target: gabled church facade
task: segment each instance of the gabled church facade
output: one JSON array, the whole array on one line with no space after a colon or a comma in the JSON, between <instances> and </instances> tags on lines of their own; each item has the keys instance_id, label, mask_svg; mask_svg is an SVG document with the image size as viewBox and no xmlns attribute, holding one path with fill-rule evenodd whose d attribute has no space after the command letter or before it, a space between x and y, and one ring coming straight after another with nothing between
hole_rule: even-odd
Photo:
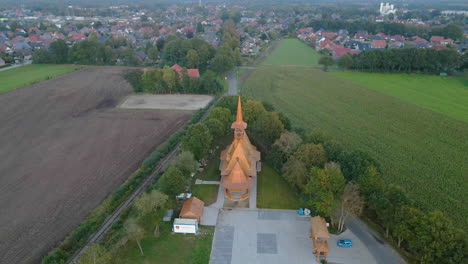
<instances>
[{"instance_id":1,"label":"gabled church facade","mask_svg":"<svg viewBox=\"0 0 468 264\"><path fill-rule=\"evenodd\" d=\"M255 178L257 175L260 159L260 153L253 144L252 145L245 131L247 124L243 121L241 101L239 96L235 123L234 121L231 126L234 131L234 138L232 143L224 150L221 153L220 159L221 183L225 190L225 197L235 201L247 199L250 195L250 189L255 183Z\"/></svg>"}]
</instances>

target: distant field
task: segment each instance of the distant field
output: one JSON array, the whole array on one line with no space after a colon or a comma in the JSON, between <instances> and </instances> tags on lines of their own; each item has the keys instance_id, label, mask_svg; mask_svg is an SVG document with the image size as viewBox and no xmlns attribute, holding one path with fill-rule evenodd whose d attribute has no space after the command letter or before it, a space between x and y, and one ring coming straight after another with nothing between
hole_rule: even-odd
<instances>
[{"instance_id":1,"label":"distant field","mask_svg":"<svg viewBox=\"0 0 468 264\"><path fill-rule=\"evenodd\" d=\"M463 121L468 122L468 79L460 77L447 77L420 75L396 74L363 73L347 72L334 72L333 75L346 79L370 88L398 98L410 103L439 112Z\"/></svg>"},{"instance_id":2,"label":"distant field","mask_svg":"<svg viewBox=\"0 0 468 264\"><path fill-rule=\"evenodd\" d=\"M277 109L288 115L295 127L300 127L310 131L316 128L321 128L349 147L366 151L380 162L387 182L399 184L406 188L419 205L432 210L439 209L453 216L457 223L467 227L468 205L465 201L468 188L468 123L464 122L382 93L328 73L308 68L292 67L268 68L257 68L246 81L241 94L272 103Z\"/></svg>"},{"instance_id":3,"label":"distant field","mask_svg":"<svg viewBox=\"0 0 468 264\"><path fill-rule=\"evenodd\" d=\"M297 39L284 39L267 58L263 61L261 65L294 65L307 66L318 65L318 60L320 56L317 52L305 44L301 42Z\"/></svg>"},{"instance_id":4,"label":"distant field","mask_svg":"<svg viewBox=\"0 0 468 264\"><path fill-rule=\"evenodd\" d=\"M31 64L8 70L0 71L0 94L10 91L14 89L30 85L41 81L59 76L68 73L72 72L80 68L76 66L64 65L53 65L35 64Z\"/></svg>"}]
</instances>

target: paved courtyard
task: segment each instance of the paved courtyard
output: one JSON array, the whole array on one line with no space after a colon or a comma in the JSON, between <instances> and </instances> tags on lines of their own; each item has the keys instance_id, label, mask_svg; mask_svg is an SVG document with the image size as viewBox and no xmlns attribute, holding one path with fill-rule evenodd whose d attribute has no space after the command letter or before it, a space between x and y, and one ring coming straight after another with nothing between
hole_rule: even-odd
<instances>
[{"instance_id":1,"label":"paved courtyard","mask_svg":"<svg viewBox=\"0 0 468 264\"><path fill-rule=\"evenodd\" d=\"M296 211L290 210L241 209L221 209L218 216L210 260L210 264L244 264L257 263L282 264L286 263L295 264L308 263L306 264L317 263L312 252L312 241L309 237L309 218L298 216ZM329 241L330 252L329 263L377 263L367 249L356 236L349 231L347 231L339 236L332 235ZM352 248L338 248L336 244L337 240L343 238L352 238L354 244Z\"/></svg>"},{"instance_id":2,"label":"paved courtyard","mask_svg":"<svg viewBox=\"0 0 468 264\"><path fill-rule=\"evenodd\" d=\"M206 107L214 97L207 95L179 94L131 94L120 106L121 108L134 109L160 109L183 110L197 110Z\"/></svg>"}]
</instances>

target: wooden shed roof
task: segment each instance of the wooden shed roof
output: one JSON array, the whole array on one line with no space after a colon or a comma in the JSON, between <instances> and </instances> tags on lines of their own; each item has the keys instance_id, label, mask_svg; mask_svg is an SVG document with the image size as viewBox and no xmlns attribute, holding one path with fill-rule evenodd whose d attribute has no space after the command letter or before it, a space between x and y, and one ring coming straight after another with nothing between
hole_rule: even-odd
<instances>
[{"instance_id":1,"label":"wooden shed roof","mask_svg":"<svg viewBox=\"0 0 468 264\"><path fill-rule=\"evenodd\" d=\"M191 198L184 201L182 209L180 213L180 218L197 218L197 219L201 218L201 217L203 213L204 202L196 197Z\"/></svg>"}]
</instances>

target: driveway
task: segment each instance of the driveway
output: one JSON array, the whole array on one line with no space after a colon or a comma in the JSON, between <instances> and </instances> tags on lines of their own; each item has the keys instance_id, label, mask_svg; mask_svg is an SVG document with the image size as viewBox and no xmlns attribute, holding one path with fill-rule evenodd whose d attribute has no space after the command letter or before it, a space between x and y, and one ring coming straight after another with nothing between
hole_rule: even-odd
<instances>
[{"instance_id":1,"label":"driveway","mask_svg":"<svg viewBox=\"0 0 468 264\"><path fill-rule=\"evenodd\" d=\"M236 69L232 70L228 73L228 75L229 89L227 94L230 95L234 95L238 94L238 86L237 82Z\"/></svg>"},{"instance_id":2,"label":"driveway","mask_svg":"<svg viewBox=\"0 0 468 264\"><path fill-rule=\"evenodd\" d=\"M221 209L218 216L210 260L210 264L243 264L258 263L281 264L287 263L294 264L308 264L317 263L312 252L312 241L309 237L309 228L310 218L298 216L295 210L238 209L232 210ZM329 244L330 250L329 263L348 263L352 264L369 263L377 263L365 245L350 230L338 236L331 235ZM336 241L342 238L353 238L353 248L340 248L336 247Z\"/></svg>"},{"instance_id":3,"label":"driveway","mask_svg":"<svg viewBox=\"0 0 468 264\"><path fill-rule=\"evenodd\" d=\"M357 218L353 218L348 221L347 225L348 229L356 235L364 244L367 247L379 264L399 264L406 263L404 259L383 239L377 233L372 230L361 220Z\"/></svg>"}]
</instances>

